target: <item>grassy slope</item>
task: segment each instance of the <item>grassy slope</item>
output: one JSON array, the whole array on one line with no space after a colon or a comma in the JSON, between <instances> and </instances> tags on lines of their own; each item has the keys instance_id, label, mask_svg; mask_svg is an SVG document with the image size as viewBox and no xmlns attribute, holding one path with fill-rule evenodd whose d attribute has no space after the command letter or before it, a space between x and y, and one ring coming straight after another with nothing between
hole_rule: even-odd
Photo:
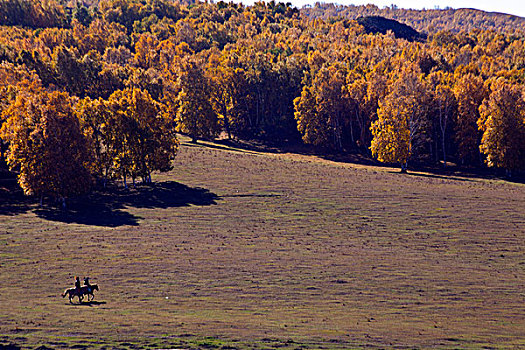
<instances>
[{"instance_id":1,"label":"grassy slope","mask_svg":"<svg viewBox=\"0 0 525 350\"><path fill-rule=\"evenodd\" d=\"M6 205L8 215L0 215L0 343L13 342L27 346L71 347L88 344L94 347L173 346L194 347L335 348L408 346L449 348L525 347L525 186L495 181L439 177L422 174L402 175L393 170L334 163L307 156L263 154L184 144L173 172L156 176L156 185L85 199L83 203L73 203L67 216L25 205ZM96 299L101 303L74 307L58 295L73 282L72 275L90 276L101 287Z\"/></svg>"}]
</instances>

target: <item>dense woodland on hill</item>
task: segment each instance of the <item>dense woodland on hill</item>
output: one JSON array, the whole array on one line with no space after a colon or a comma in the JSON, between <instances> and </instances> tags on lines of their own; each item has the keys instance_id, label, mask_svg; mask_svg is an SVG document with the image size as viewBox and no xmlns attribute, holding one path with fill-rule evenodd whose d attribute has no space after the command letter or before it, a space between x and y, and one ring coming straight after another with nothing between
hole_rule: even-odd
<instances>
[{"instance_id":1,"label":"dense woodland on hill","mask_svg":"<svg viewBox=\"0 0 525 350\"><path fill-rule=\"evenodd\" d=\"M416 11L323 5L300 10L288 4L269 2L246 6L226 2L185 4L168 0L35 1L29 0L3 0L0 4L0 119L1 156L10 170L18 174L19 184L27 194L60 198L88 191L94 186L114 179L151 181L151 172L169 170L179 145L175 132L188 133L193 139L217 137L221 131L232 138L264 140L270 142L302 142L337 152L361 152L384 162L400 164L403 170L413 161L442 164L452 161L462 165L498 167L514 174L525 169L525 41L523 19L474 11ZM359 15L379 15L400 19L425 32L419 38L405 38L398 23L384 33L375 33L382 19L351 20ZM447 16L457 16L462 20L447 24Z\"/></svg>"}]
</instances>

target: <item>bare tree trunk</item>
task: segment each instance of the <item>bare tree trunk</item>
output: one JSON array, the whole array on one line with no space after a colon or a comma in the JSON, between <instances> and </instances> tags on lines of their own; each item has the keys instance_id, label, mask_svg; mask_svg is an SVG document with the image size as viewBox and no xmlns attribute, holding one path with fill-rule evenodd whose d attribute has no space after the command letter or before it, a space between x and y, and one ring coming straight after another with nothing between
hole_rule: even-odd
<instances>
[{"instance_id":1,"label":"bare tree trunk","mask_svg":"<svg viewBox=\"0 0 525 350\"><path fill-rule=\"evenodd\" d=\"M446 134L446 128L448 119L448 115L446 109L443 113L440 108L439 122L441 131L442 147L443 155L444 167L448 166L447 165L446 156L446 144L445 140Z\"/></svg>"},{"instance_id":2,"label":"bare tree trunk","mask_svg":"<svg viewBox=\"0 0 525 350\"><path fill-rule=\"evenodd\" d=\"M350 120L350 132L352 147L356 146L355 145L354 133L353 126L353 121Z\"/></svg>"},{"instance_id":3,"label":"bare tree trunk","mask_svg":"<svg viewBox=\"0 0 525 350\"><path fill-rule=\"evenodd\" d=\"M223 110L224 126L226 130L228 137L228 138L230 141L232 137L231 136L230 124L229 119L227 115L227 108L225 107L224 106Z\"/></svg>"},{"instance_id":4,"label":"bare tree trunk","mask_svg":"<svg viewBox=\"0 0 525 350\"><path fill-rule=\"evenodd\" d=\"M443 133L442 140L443 155L444 165L445 169L447 166L446 151L445 146L446 148L445 141L445 136L444 134L446 133Z\"/></svg>"},{"instance_id":5,"label":"bare tree trunk","mask_svg":"<svg viewBox=\"0 0 525 350\"><path fill-rule=\"evenodd\" d=\"M107 166L105 169L105 173L103 183L103 188L105 189L107 184L108 174L109 170Z\"/></svg>"},{"instance_id":6,"label":"bare tree trunk","mask_svg":"<svg viewBox=\"0 0 525 350\"><path fill-rule=\"evenodd\" d=\"M336 117L332 119L332 126L334 135L334 144L337 150L341 150L342 148L341 134L340 125L340 113L338 110L336 113Z\"/></svg>"},{"instance_id":7,"label":"bare tree trunk","mask_svg":"<svg viewBox=\"0 0 525 350\"><path fill-rule=\"evenodd\" d=\"M358 148L365 146L365 131L364 122L362 119L361 114L359 111L359 107L356 106L355 109L355 113L357 122L360 130L359 131L359 143Z\"/></svg>"}]
</instances>

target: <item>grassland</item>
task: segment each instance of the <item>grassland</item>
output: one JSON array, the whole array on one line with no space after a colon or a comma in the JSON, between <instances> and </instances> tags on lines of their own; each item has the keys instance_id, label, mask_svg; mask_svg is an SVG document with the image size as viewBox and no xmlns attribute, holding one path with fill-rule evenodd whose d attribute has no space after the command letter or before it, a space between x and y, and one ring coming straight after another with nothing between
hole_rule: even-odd
<instances>
[{"instance_id":1,"label":"grassland","mask_svg":"<svg viewBox=\"0 0 525 350\"><path fill-rule=\"evenodd\" d=\"M360 166L289 154L266 154L208 144L195 145L184 143L172 172L155 176L155 185L107 191L73 201L67 213L39 207L23 198L3 195L0 216L0 344L15 343L25 348L146 348L316 348L525 348L525 186L502 181L417 174L401 174L395 169ZM88 276L101 287L93 304L73 305L59 295L72 284L74 275Z\"/></svg>"}]
</instances>

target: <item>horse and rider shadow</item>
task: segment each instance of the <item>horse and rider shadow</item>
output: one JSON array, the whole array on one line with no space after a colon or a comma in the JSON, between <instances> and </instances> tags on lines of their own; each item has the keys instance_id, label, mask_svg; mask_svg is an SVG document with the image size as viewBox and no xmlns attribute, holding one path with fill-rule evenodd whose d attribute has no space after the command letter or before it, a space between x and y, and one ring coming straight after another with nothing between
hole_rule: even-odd
<instances>
[{"instance_id":1,"label":"horse and rider shadow","mask_svg":"<svg viewBox=\"0 0 525 350\"><path fill-rule=\"evenodd\" d=\"M92 307L93 305L97 306L99 305L103 305L107 303L104 301L83 301L79 304L73 304L71 305L78 306L87 306Z\"/></svg>"},{"instance_id":2,"label":"horse and rider shadow","mask_svg":"<svg viewBox=\"0 0 525 350\"><path fill-rule=\"evenodd\" d=\"M66 289L62 295L63 299L67 295L71 304L73 304L74 297L78 297L78 301L79 301L78 305L86 305L88 306L105 304L105 302L94 301L94 292L99 290L98 284L93 284L93 285L89 283L89 277L85 277L83 286L80 285L80 280L77 275L75 278L75 287ZM87 296L87 302L83 302L84 296Z\"/></svg>"}]
</instances>

